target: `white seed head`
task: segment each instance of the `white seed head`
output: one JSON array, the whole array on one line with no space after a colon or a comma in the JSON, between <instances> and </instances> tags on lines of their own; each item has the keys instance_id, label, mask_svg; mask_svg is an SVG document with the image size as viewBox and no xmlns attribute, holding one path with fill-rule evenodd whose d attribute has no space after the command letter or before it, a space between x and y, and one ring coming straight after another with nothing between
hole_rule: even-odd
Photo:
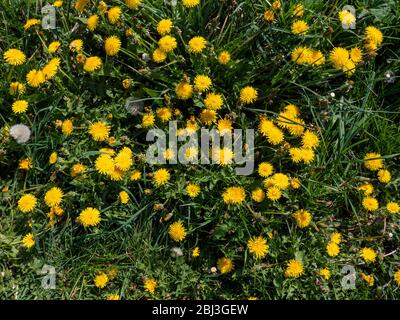
<instances>
[{"instance_id":1,"label":"white seed head","mask_svg":"<svg viewBox=\"0 0 400 320\"><path fill-rule=\"evenodd\" d=\"M173 247L171 250L172 255L176 257L183 256L183 252L181 248L177 247Z\"/></svg>"},{"instance_id":2,"label":"white seed head","mask_svg":"<svg viewBox=\"0 0 400 320\"><path fill-rule=\"evenodd\" d=\"M18 143L23 144L21 143L25 143L29 140L31 133L31 131L28 126L27 126L23 124L16 124L10 128L10 134L17 142Z\"/></svg>"}]
</instances>

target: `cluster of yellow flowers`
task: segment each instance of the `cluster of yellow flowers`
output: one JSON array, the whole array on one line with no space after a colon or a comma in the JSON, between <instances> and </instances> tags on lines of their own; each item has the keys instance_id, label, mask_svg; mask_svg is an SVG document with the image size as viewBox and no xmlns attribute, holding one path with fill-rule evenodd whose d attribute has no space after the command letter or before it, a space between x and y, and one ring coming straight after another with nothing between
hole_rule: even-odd
<instances>
[{"instance_id":1,"label":"cluster of yellow flowers","mask_svg":"<svg viewBox=\"0 0 400 320\"><path fill-rule=\"evenodd\" d=\"M335 47L330 51L329 56L330 61L336 69L341 70L349 76L353 75L356 70L356 66L363 61L363 52L359 46L356 46L350 49L339 47ZM293 49L291 56L293 62L300 65L306 65L319 66L325 64L325 56L320 50L316 50L305 46L300 46ZM369 26L365 29L364 36L364 47L370 56L376 55L376 51L383 41L383 34L379 29L373 26ZM292 25L292 33L296 35L304 35L309 29L307 22L303 20L297 20ZM346 10L339 12L339 19L343 25L350 27L354 24L356 19L354 15ZM300 15L294 13L301 12L296 5L293 15L298 16ZM270 19L265 18L269 22Z\"/></svg>"},{"instance_id":2,"label":"cluster of yellow flowers","mask_svg":"<svg viewBox=\"0 0 400 320\"><path fill-rule=\"evenodd\" d=\"M364 158L364 167L373 172L377 172L376 179L382 184L386 185L390 183L391 179L391 174L389 170L384 167L384 161L382 157L379 153L367 153ZM367 211L372 212L379 210L379 202L374 195L377 194L373 185L373 184L368 182L358 186L358 190L362 192L363 196L362 205ZM400 213L400 206L398 202L391 200L386 203L386 211L392 214Z\"/></svg>"}]
</instances>

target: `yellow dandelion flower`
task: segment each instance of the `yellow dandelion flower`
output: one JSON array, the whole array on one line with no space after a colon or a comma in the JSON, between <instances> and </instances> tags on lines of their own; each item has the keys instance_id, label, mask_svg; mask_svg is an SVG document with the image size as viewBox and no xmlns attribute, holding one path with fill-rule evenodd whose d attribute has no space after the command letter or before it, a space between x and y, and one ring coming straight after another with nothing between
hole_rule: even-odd
<instances>
[{"instance_id":1,"label":"yellow dandelion flower","mask_svg":"<svg viewBox=\"0 0 400 320\"><path fill-rule=\"evenodd\" d=\"M300 17L304 15L304 5L302 4L296 4L294 8L293 9L293 15L297 17Z\"/></svg>"},{"instance_id":2,"label":"yellow dandelion flower","mask_svg":"<svg viewBox=\"0 0 400 320\"><path fill-rule=\"evenodd\" d=\"M288 188L290 184L289 182L289 178L286 174L280 173L276 173L271 177L273 185L281 189L282 190L284 190Z\"/></svg>"},{"instance_id":3,"label":"yellow dandelion flower","mask_svg":"<svg viewBox=\"0 0 400 320\"><path fill-rule=\"evenodd\" d=\"M284 135L282 131L278 127L274 125L272 121L268 120L266 117L262 117L260 121L259 128L260 133L265 137L267 138L268 142L274 145L278 145L284 141Z\"/></svg>"},{"instance_id":4,"label":"yellow dandelion flower","mask_svg":"<svg viewBox=\"0 0 400 320\"><path fill-rule=\"evenodd\" d=\"M105 41L104 47L107 55L109 56L113 56L117 55L120 50L121 46L121 42L119 38L116 36L109 36Z\"/></svg>"},{"instance_id":5,"label":"yellow dandelion flower","mask_svg":"<svg viewBox=\"0 0 400 320\"><path fill-rule=\"evenodd\" d=\"M372 184L368 183L362 185L357 188L358 190L363 192L365 196L369 196L370 195L374 192L374 188Z\"/></svg>"},{"instance_id":6,"label":"yellow dandelion flower","mask_svg":"<svg viewBox=\"0 0 400 320\"><path fill-rule=\"evenodd\" d=\"M267 245L267 241L264 237L260 236L256 236L258 237L253 237L248 240L247 245L248 248L250 253L252 254L258 259L264 258L267 254L269 250L269 246Z\"/></svg>"},{"instance_id":7,"label":"yellow dandelion flower","mask_svg":"<svg viewBox=\"0 0 400 320\"><path fill-rule=\"evenodd\" d=\"M305 148L314 149L318 147L320 141L318 135L309 130L306 130L303 135L302 138L302 146Z\"/></svg>"},{"instance_id":8,"label":"yellow dandelion flower","mask_svg":"<svg viewBox=\"0 0 400 320\"><path fill-rule=\"evenodd\" d=\"M231 204L236 205L241 203L246 200L245 199L246 196L245 191L243 187L239 187L233 186L234 187L229 187L224 190L222 197L223 197L223 201L227 204Z\"/></svg>"},{"instance_id":9,"label":"yellow dandelion flower","mask_svg":"<svg viewBox=\"0 0 400 320\"><path fill-rule=\"evenodd\" d=\"M159 119L163 122L167 122L171 120L172 118L172 113L171 108L167 107L163 107L158 109L157 108L156 114Z\"/></svg>"},{"instance_id":10,"label":"yellow dandelion flower","mask_svg":"<svg viewBox=\"0 0 400 320\"><path fill-rule=\"evenodd\" d=\"M381 31L377 28L373 26L368 26L365 30L365 40L369 41L379 46L383 41L383 35Z\"/></svg>"},{"instance_id":11,"label":"yellow dandelion flower","mask_svg":"<svg viewBox=\"0 0 400 320\"><path fill-rule=\"evenodd\" d=\"M305 34L309 30L309 26L308 26L307 22L306 22L302 20L297 20L299 21L296 21L292 24L291 29L292 33L297 35L301 34Z\"/></svg>"},{"instance_id":12,"label":"yellow dandelion flower","mask_svg":"<svg viewBox=\"0 0 400 320\"><path fill-rule=\"evenodd\" d=\"M27 30L34 26L39 25L41 24L41 20L33 18L34 19L28 19L25 24L24 27L25 30Z\"/></svg>"},{"instance_id":13,"label":"yellow dandelion flower","mask_svg":"<svg viewBox=\"0 0 400 320\"><path fill-rule=\"evenodd\" d=\"M16 100L12 105L12 111L17 114L26 112L26 109L27 111L29 105L27 101L25 100Z\"/></svg>"},{"instance_id":14,"label":"yellow dandelion flower","mask_svg":"<svg viewBox=\"0 0 400 320\"><path fill-rule=\"evenodd\" d=\"M26 56L25 55L21 50L17 49L8 49L8 50L4 52L3 57L6 62L7 63L11 65L16 66L24 64L26 60Z\"/></svg>"},{"instance_id":15,"label":"yellow dandelion flower","mask_svg":"<svg viewBox=\"0 0 400 320\"><path fill-rule=\"evenodd\" d=\"M77 40L73 40L69 45L69 49L73 52L81 52L83 49L83 40L79 39L75 39Z\"/></svg>"},{"instance_id":16,"label":"yellow dandelion flower","mask_svg":"<svg viewBox=\"0 0 400 320\"><path fill-rule=\"evenodd\" d=\"M192 257L195 258L200 256L200 249L199 247L195 247L194 249L193 247L192 253Z\"/></svg>"},{"instance_id":17,"label":"yellow dandelion flower","mask_svg":"<svg viewBox=\"0 0 400 320\"><path fill-rule=\"evenodd\" d=\"M32 69L26 76L27 83L32 87L36 88L43 84L45 81L45 77L44 73L40 70Z\"/></svg>"},{"instance_id":18,"label":"yellow dandelion flower","mask_svg":"<svg viewBox=\"0 0 400 320\"><path fill-rule=\"evenodd\" d=\"M33 211L36 206L37 202L37 198L33 195L31 194L27 194L23 196L18 200L18 207L21 212L26 213Z\"/></svg>"},{"instance_id":19,"label":"yellow dandelion flower","mask_svg":"<svg viewBox=\"0 0 400 320\"><path fill-rule=\"evenodd\" d=\"M200 4L200 0L182 0L182 2L183 6L188 8L192 8L199 5Z\"/></svg>"},{"instance_id":20,"label":"yellow dandelion flower","mask_svg":"<svg viewBox=\"0 0 400 320\"><path fill-rule=\"evenodd\" d=\"M151 294L154 294L157 286L157 281L154 279L145 279L144 282L144 286L145 290Z\"/></svg>"},{"instance_id":21,"label":"yellow dandelion flower","mask_svg":"<svg viewBox=\"0 0 400 320\"><path fill-rule=\"evenodd\" d=\"M231 133L233 128L232 126L232 122L228 119L224 118L226 119L222 119L218 120L217 124L217 128L219 132L220 135L222 136L226 134L230 134Z\"/></svg>"},{"instance_id":22,"label":"yellow dandelion flower","mask_svg":"<svg viewBox=\"0 0 400 320\"><path fill-rule=\"evenodd\" d=\"M383 159L382 159L380 154L378 153L367 153L364 158L364 165L367 169L372 171L376 171L382 168L383 166Z\"/></svg>"},{"instance_id":23,"label":"yellow dandelion flower","mask_svg":"<svg viewBox=\"0 0 400 320\"><path fill-rule=\"evenodd\" d=\"M386 208L390 213L395 214L400 212L400 205L398 203L394 202L388 202L386 206Z\"/></svg>"},{"instance_id":24,"label":"yellow dandelion flower","mask_svg":"<svg viewBox=\"0 0 400 320\"><path fill-rule=\"evenodd\" d=\"M54 187L52 188L46 192L44 199L45 202L48 207L55 207L60 205L62 201L63 196L64 196L63 192L60 188L56 187Z\"/></svg>"},{"instance_id":25,"label":"yellow dandelion flower","mask_svg":"<svg viewBox=\"0 0 400 320\"><path fill-rule=\"evenodd\" d=\"M203 75L197 75L194 80L195 89L199 92L203 92L208 90L211 86L212 85L212 81L209 76Z\"/></svg>"},{"instance_id":26,"label":"yellow dandelion flower","mask_svg":"<svg viewBox=\"0 0 400 320\"><path fill-rule=\"evenodd\" d=\"M149 127L153 126L155 122L155 117L153 113L147 113L143 115L142 120L142 127L146 128Z\"/></svg>"},{"instance_id":27,"label":"yellow dandelion flower","mask_svg":"<svg viewBox=\"0 0 400 320\"><path fill-rule=\"evenodd\" d=\"M89 208L86 208L82 211L81 212L79 216L79 222L85 227L97 226L100 222L101 220L100 211L97 209L91 207L87 207Z\"/></svg>"},{"instance_id":28,"label":"yellow dandelion flower","mask_svg":"<svg viewBox=\"0 0 400 320\"><path fill-rule=\"evenodd\" d=\"M21 94L25 93L26 89L25 85L19 82L12 82L11 84L10 82L9 93L12 95Z\"/></svg>"},{"instance_id":29,"label":"yellow dandelion flower","mask_svg":"<svg viewBox=\"0 0 400 320\"><path fill-rule=\"evenodd\" d=\"M336 232L335 232L331 235L330 240L330 241L334 243L339 245L341 243L342 239L342 235L340 233Z\"/></svg>"},{"instance_id":30,"label":"yellow dandelion flower","mask_svg":"<svg viewBox=\"0 0 400 320\"><path fill-rule=\"evenodd\" d=\"M166 35L161 38L158 43L160 49L165 52L167 53L173 51L177 46L177 42L175 38L169 35Z\"/></svg>"},{"instance_id":31,"label":"yellow dandelion flower","mask_svg":"<svg viewBox=\"0 0 400 320\"><path fill-rule=\"evenodd\" d=\"M29 233L25 235L22 240L22 244L25 248L30 249L34 246L36 242L32 233Z\"/></svg>"},{"instance_id":32,"label":"yellow dandelion flower","mask_svg":"<svg viewBox=\"0 0 400 320\"><path fill-rule=\"evenodd\" d=\"M23 170L27 171L31 169L32 167L32 160L28 158L24 159L23 159L19 161L18 169Z\"/></svg>"},{"instance_id":33,"label":"yellow dandelion flower","mask_svg":"<svg viewBox=\"0 0 400 320\"><path fill-rule=\"evenodd\" d=\"M72 177L75 177L79 175L84 173L86 171L86 167L82 164L81 163L77 163L72 166L70 173Z\"/></svg>"},{"instance_id":34,"label":"yellow dandelion flower","mask_svg":"<svg viewBox=\"0 0 400 320\"><path fill-rule=\"evenodd\" d=\"M158 22L157 27L157 32L161 35L169 34L171 32L173 25L173 23L171 19L162 19L162 20Z\"/></svg>"},{"instance_id":35,"label":"yellow dandelion flower","mask_svg":"<svg viewBox=\"0 0 400 320\"><path fill-rule=\"evenodd\" d=\"M228 51L222 51L218 56L218 62L223 65L225 65L229 63L231 59L231 55L230 54Z\"/></svg>"},{"instance_id":36,"label":"yellow dandelion flower","mask_svg":"<svg viewBox=\"0 0 400 320\"><path fill-rule=\"evenodd\" d=\"M133 83L134 82L130 79L125 79L122 81L122 85L124 89L128 89L132 87Z\"/></svg>"},{"instance_id":37,"label":"yellow dandelion flower","mask_svg":"<svg viewBox=\"0 0 400 320\"><path fill-rule=\"evenodd\" d=\"M222 107L223 103L223 99L221 94L213 93L208 93L205 99L204 98L204 103L206 107L206 108L217 111L218 110Z\"/></svg>"},{"instance_id":38,"label":"yellow dandelion flower","mask_svg":"<svg viewBox=\"0 0 400 320\"><path fill-rule=\"evenodd\" d=\"M200 194L200 190L201 190L199 185L193 183L189 183L186 187L186 192L191 198L195 198L196 197Z\"/></svg>"},{"instance_id":39,"label":"yellow dandelion flower","mask_svg":"<svg viewBox=\"0 0 400 320\"><path fill-rule=\"evenodd\" d=\"M183 100L187 100L190 99L193 93L193 86L186 82L180 82L176 87L175 91L179 99Z\"/></svg>"},{"instance_id":40,"label":"yellow dandelion flower","mask_svg":"<svg viewBox=\"0 0 400 320\"><path fill-rule=\"evenodd\" d=\"M271 175L272 175L274 169L271 163L267 162L263 162L259 164L258 169L258 174L262 177L267 177Z\"/></svg>"},{"instance_id":41,"label":"yellow dandelion flower","mask_svg":"<svg viewBox=\"0 0 400 320\"><path fill-rule=\"evenodd\" d=\"M101 58L100 58L96 56L91 56L93 57L88 57L85 61L83 68L85 71L90 73L95 71L101 68L103 64Z\"/></svg>"},{"instance_id":42,"label":"yellow dandelion flower","mask_svg":"<svg viewBox=\"0 0 400 320\"><path fill-rule=\"evenodd\" d=\"M366 282L368 286L373 286L374 284L374 279L373 275L368 275L364 273L361 273L361 276L362 280Z\"/></svg>"},{"instance_id":43,"label":"yellow dandelion flower","mask_svg":"<svg viewBox=\"0 0 400 320\"><path fill-rule=\"evenodd\" d=\"M291 159L294 163L298 163L302 161L303 161L303 156L302 149L300 148L290 148L289 150L289 154L291 158Z\"/></svg>"},{"instance_id":44,"label":"yellow dandelion flower","mask_svg":"<svg viewBox=\"0 0 400 320\"><path fill-rule=\"evenodd\" d=\"M59 41L54 41L50 43L48 47L48 52L52 54L53 54L57 52L61 46L61 42Z\"/></svg>"},{"instance_id":45,"label":"yellow dandelion flower","mask_svg":"<svg viewBox=\"0 0 400 320\"><path fill-rule=\"evenodd\" d=\"M285 272L285 277L292 278L297 278L302 275L304 274L304 267L302 262L298 260L294 259L291 259L287 264L287 268Z\"/></svg>"},{"instance_id":46,"label":"yellow dandelion flower","mask_svg":"<svg viewBox=\"0 0 400 320\"><path fill-rule=\"evenodd\" d=\"M87 26L89 30L89 31L94 32L97 27L99 19L99 16L97 15L91 15L87 20Z\"/></svg>"},{"instance_id":47,"label":"yellow dandelion flower","mask_svg":"<svg viewBox=\"0 0 400 320\"><path fill-rule=\"evenodd\" d=\"M274 12L271 10L266 10L263 15L264 20L268 22L273 22L274 20Z\"/></svg>"},{"instance_id":48,"label":"yellow dandelion flower","mask_svg":"<svg viewBox=\"0 0 400 320\"><path fill-rule=\"evenodd\" d=\"M170 159L174 158L175 154L172 149L167 148L163 153L163 156L165 160L172 160Z\"/></svg>"},{"instance_id":49,"label":"yellow dandelion flower","mask_svg":"<svg viewBox=\"0 0 400 320\"><path fill-rule=\"evenodd\" d=\"M330 241L327 245L326 248L327 254L331 257L336 257L340 252L340 248L338 244L334 242Z\"/></svg>"},{"instance_id":50,"label":"yellow dandelion flower","mask_svg":"<svg viewBox=\"0 0 400 320\"><path fill-rule=\"evenodd\" d=\"M110 155L108 154L102 154L98 156L95 162L95 168L100 174L105 175L110 175L114 172L115 166L114 161Z\"/></svg>"},{"instance_id":51,"label":"yellow dandelion flower","mask_svg":"<svg viewBox=\"0 0 400 320\"><path fill-rule=\"evenodd\" d=\"M301 186L301 180L298 178L294 178L290 179L290 186L294 189L299 189Z\"/></svg>"},{"instance_id":52,"label":"yellow dandelion flower","mask_svg":"<svg viewBox=\"0 0 400 320\"><path fill-rule=\"evenodd\" d=\"M173 223L169 226L169 230L168 232L171 239L177 242L179 242L185 239L186 235L186 230L184 226L183 225L182 221L178 221Z\"/></svg>"},{"instance_id":53,"label":"yellow dandelion flower","mask_svg":"<svg viewBox=\"0 0 400 320\"><path fill-rule=\"evenodd\" d=\"M291 54L291 58L293 62L300 65L308 63L311 59L312 54L312 50L308 48L304 47L298 47L294 48Z\"/></svg>"},{"instance_id":54,"label":"yellow dandelion flower","mask_svg":"<svg viewBox=\"0 0 400 320\"><path fill-rule=\"evenodd\" d=\"M307 227L311 223L312 217L312 216L309 211L302 209L301 210L297 210L293 215L299 228L303 228Z\"/></svg>"},{"instance_id":55,"label":"yellow dandelion flower","mask_svg":"<svg viewBox=\"0 0 400 320\"><path fill-rule=\"evenodd\" d=\"M275 0L272 4L272 8L277 11L280 9L281 9L282 5L280 0Z\"/></svg>"},{"instance_id":56,"label":"yellow dandelion flower","mask_svg":"<svg viewBox=\"0 0 400 320\"><path fill-rule=\"evenodd\" d=\"M118 153L114 159L115 166L119 169L123 171L128 171L132 165L133 163L133 154L130 148L126 147L125 147L120 151Z\"/></svg>"},{"instance_id":57,"label":"yellow dandelion flower","mask_svg":"<svg viewBox=\"0 0 400 320\"><path fill-rule=\"evenodd\" d=\"M222 148L223 149L215 148L213 151L213 158L212 158L215 163L223 166L226 165L232 164L233 162L234 155L232 150L230 148L226 147Z\"/></svg>"},{"instance_id":58,"label":"yellow dandelion flower","mask_svg":"<svg viewBox=\"0 0 400 320\"><path fill-rule=\"evenodd\" d=\"M137 9L140 5L142 1L143 0L125 0L125 4L129 7L127 8L133 9Z\"/></svg>"},{"instance_id":59,"label":"yellow dandelion flower","mask_svg":"<svg viewBox=\"0 0 400 320\"><path fill-rule=\"evenodd\" d=\"M130 178L131 181L136 181L140 180L142 175L140 171L136 170L135 170L131 173Z\"/></svg>"},{"instance_id":60,"label":"yellow dandelion flower","mask_svg":"<svg viewBox=\"0 0 400 320\"><path fill-rule=\"evenodd\" d=\"M365 247L361 249L360 254L360 255L366 263L371 263L375 262L377 255L377 254L373 249L366 247Z\"/></svg>"},{"instance_id":61,"label":"yellow dandelion flower","mask_svg":"<svg viewBox=\"0 0 400 320\"><path fill-rule=\"evenodd\" d=\"M309 59L308 63L312 64L314 66L319 66L324 64L325 62L325 57L321 51L319 50L311 50L309 57Z\"/></svg>"},{"instance_id":62,"label":"yellow dandelion flower","mask_svg":"<svg viewBox=\"0 0 400 320\"><path fill-rule=\"evenodd\" d=\"M326 280L329 280L331 276L331 273L329 269L328 268L324 268L319 270L319 275Z\"/></svg>"},{"instance_id":63,"label":"yellow dandelion flower","mask_svg":"<svg viewBox=\"0 0 400 320\"><path fill-rule=\"evenodd\" d=\"M193 161L197 159L198 157L198 148L196 147L190 147L186 149L185 154L185 158L189 161Z\"/></svg>"},{"instance_id":64,"label":"yellow dandelion flower","mask_svg":"<svg viewBox=\"0 0 400 320\"><path fill-rule=\"evenodd\" d=\"M61 61L59 58L53 58L43 67L42 71L44 75L46 80L52 79L56 74L60 65Z\"/></svg>"},{"instance_id":65,"label":"yellow dandelion flower","mask_svg":"<svg viewBox=\"0 0 400 320\"><path fill-rule=\"evenodd\" d=\"M62 122L61 129L62 133L66 136L68 136L72 134L73 130L73 124L72 120L68 119Z\"/></svg>"},{"instance_id":66,"label":"yellow dandelion flower","mask_svg":"<svg viewBox=\"0 0 400 320\"><path fill-rule=\"evenodd\" d=\"M398 286L400 286L400 270L398 270L398 271L394 273L394 279Z\"/></svg>"},{"instance_id":67,"label":"yellow dandelion flower","mask_svg":"<svg viewBox=\"0 0 400 320\"><path fill-rule=\"evenodd\" d=\"M167 57L167 55L164 51L159 48L157 48L153 53L152 58L153 56L153 61L157 63L161 63L165 61Z\"/></svg>"},{"instance_id":68,"label":"yellow dandelion flower","mask_svg":"<svg viewBox=\"0 0 400 320\"><path fill-rule=\"evenodd\" d=\"M275 186L271 186L267 188L267 195L268 199L273 200L271 201L276 201L280 199L282 197L282 193L281 189Z\"/></svg>"},{"instance_id":69,"label":"yellow dandelion flower","mask_svg":"<svg viewBox=\"0 0 400 320\"><path fill-rule=\"evenodd\" d=\"M129 196L127 192L125 191L121 191L119 194L119 200L121 203L122 204L127 204L129 201Z\"/></svg>"},{"instance_id":70,"label":"yellow dandelion flower","mask_svg":"<svg viewBox=\"0 0 400 320\"><path fill-rule=\"evenodd\" d=\"M107 12L107 16L109 23L113 25L118 23L120 19L122 12L121 8L118 6L117 6L110 8Z\"/></svg>"},{"instance_id":71,"label":"yellow dandelion flower","mask_svg":"<svg viewBox=\"0 0 400 320\"><path fill-rule=\"evenodd\" d=\"M195 36L190 40L188 44L189 46L189 51L193 53L200 53L205 49L207 44L207 40L203 37L199 36Z\"/></svg>"},{"instance_id":72,"label":"yellow dandelion flower","mask_svg":"<svg viewBox=\"0 0 400 320\"><path fill-rule=\"evenodd\" d=\"M98 5L98 10L101 15L105 14L107 11L107 5L104 1L100 1Z\"/></svg>"},{"instance_id":73,"label":"yellow dandelion flower","mask_svg":"<svg viewBox=\"0 0 400 320\"><path fill-rule=\"evenodd\" d=\"M202 122L208 126L215 122L217 119L217 113L215 110L205 109L201 112L200 117L201 122Z\"/></svg>"},{"instance_id":74,"label":"yellow dandelion flower","mask_svg":"<svg viewBox=\"0 0 400 320\"><path fill-rule=\"evenodd\" d=\"M380 169L377 174L378 180L382 183L388 184L391 180L391 175L390 171L389 171L385 169Z\"/></svg>"},{"instance_id":75,"label":"yellow dandelion flower","mask_svg":"<svg viewBox=\"0 0 400 320\"><path fill-rule=\"evenodd\" d=\"M379 207L379 205L378 200L373 197L370 196L366 196L362 201L362 205L366 210L371 211L376 211Z\"/></svg>"},{"instance_id":76,"label":"yellow dandelion flower","mask_svg":"<svg viewBox=\"0 0 400 320\"><path fill-rule=\"evenodd\" d=\"M95 277L94 282L96 287L102 289L106 286L109 281L108 275L103 272L102 272Z\"/></svg>"},{"instance_id":77,"label":"yellow dandelion flower","mask_svg":"<svg viewBox=\"0 0 400 320\"><path fill-rule=\"evenodd\" d=\"M240 101L244 104L250 104L256 101L258 96L258 92L257 91L254 87L248 86L247 86L240 90Z\"/></svg>"},{"instance_id":78,"label":"yellow dandelion flower","mask_svg":"<svg viewBox=\"0 0 400 320\"><path fill-rule=\"evenodd\" d=\"M362 60L362 50L360 48L356 47L350 50L350 57L351 61L355 63L356 64L360 63Z\"/></svg>"},{"instance_id":79,"label":"yellow dandelion flower","mask_svg":"<svg viewBox=\"0 0 400 320\"><path fill-rule=\"evenodd\" d=\"M74 5L74 7L77 11L82 12L84 11L86 7L89 3L89 0L77 0Z\"/></svg>"},{"instance_id":80,"label":"yellow dandelion flower","mask_svg":"<svg viewBox=\"0 0 400 320\"><path fill-rule=\"evenodd\" d=\"M110 130L110 127L104 122L98 121L100 122L97 122L90 124L88 132L95 141L104 141L108 139Z\"/></svg>"},{"instance_id":81,"label":"yellow dandelion flower","mask_svg":"<svg viewBox=\"0 0 400 320\"><path fill-rule=\"evenodd\" d=\"M231 272L234 268L234 264L232 260L228 258L224 257L217 260L217 267L219 271L223 274Z\"/></svg>"},{"instance_id":82,"label":"yellow dandelion flower","mask_svg":"<svg viewBox=\"0 0 400 320\"><path fill-rule=\"evenodd\" d=\"M335 47L330 53L330 59L335 68L340 69L341 69L346 66L346 65L350 60L350 54L348 50L344 48L340 47Z\"/></svg>"},{"instance_id":83,"label":"yellow dandelion flower","mask_svg":"<svg viewBox=\"0 0 400 320\"><path fill-rule=\"evenodd\" d=\"M156 185L158 187L164 185L169 181L171 176L169 171L167 169L163 168L161 169L159 169L153 173L153 181Z\"/></svg>"},{"instance_id":84,"label":"yellow dandelion flower","mask_svg":"<svg viewBox=\"0 0 400 320\"><path fill-rule=\"evenodd\" d=\"M356 67L356 66L354 62L349 59L345 63L342 67L342 71L346 73L349 77L350 76L355 73Z\"/></svg>"},{"instance_id":85,"label":"yellow dandelion flower","mask_svg":"<svg viewBox=\"0 0 400 320\"><path fill-rule=\"evenodd\" d=\"M107 295L106 299L109 300L121 300L121 297L117 294L110 294L108 295Z\"/></svg>"},{"instance_id":86,"label":"yellow dandelion flower","mask_svg":"<svg viewBox=\"0 0 400 320\"><path fill-rule=\"evenodd\" d=\"M260 188L256 188L256 189L252 191L252 199L256 202L260 203L260 202L264 201L265 197L265 192Z\"/></svg>"}]
</instances>

